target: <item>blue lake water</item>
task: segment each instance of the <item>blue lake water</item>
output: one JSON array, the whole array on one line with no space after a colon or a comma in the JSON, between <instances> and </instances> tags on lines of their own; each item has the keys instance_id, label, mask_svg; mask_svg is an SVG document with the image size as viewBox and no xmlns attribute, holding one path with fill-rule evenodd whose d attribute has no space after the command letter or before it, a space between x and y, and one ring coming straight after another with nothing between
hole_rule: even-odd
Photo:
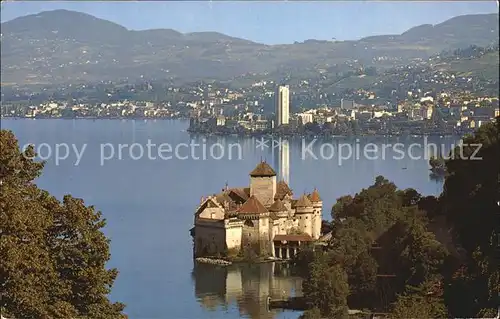
<instances>
[{"instance_id":1,"label":"blue lake water","mask_svg":"<svg viewBox=\"0 0 500 319\"><path fill-rule=\"evenodd\" d=\"M300 279L288 275L287 271L272 265L233 267L226 269L210 267L194 267L192 259L192 240L188 231L192 227L194 211L202 196L218 192L227 184L231 187L248 186L250 172L261 159L273 164L278 172L287 171L290 185L296 195L318 188L324 203L324 218L330 218L330 210L336 199L342 195L353 194L372 184L376 176L383 175L401 188L414 188L425 195L440 194L443 183L430 179L428 162L424 157L424 145L433 144L448 151L458 138L388 137L337 137L315 141L296 138L288 141L289 152L279 151L279 147L272 148L272 142L253 138L191 136L186 131L189 122L178 120L134 121L128 120L54 120L2 119L2 129L13 130L21 145L32 143L39 147L41 157L47 158L47 164L37 184L59 198L68 193L81 198L102 212L108 223L104 231L111 239L111 266L120 270L111 297L127 304L126 312L130 318L280 318L298 318L298 312L267 312L263 298L268 295L300 293ZM349 157L348 144L355 155ZM75 149L81 154L80 161L75 165L78 160ZM68 146L68 156L63 160L66 150L64 145ZM56 147L60 160L56 164ZM159 155L158 148L162 149L163 160ZM395 143L402 143L395 151ZM386 149L384 157L382 150L384 144ZM339 161L341 148L343 159ZM360 151L356 156L356 146Z\"/></svg>"}]
</instances>

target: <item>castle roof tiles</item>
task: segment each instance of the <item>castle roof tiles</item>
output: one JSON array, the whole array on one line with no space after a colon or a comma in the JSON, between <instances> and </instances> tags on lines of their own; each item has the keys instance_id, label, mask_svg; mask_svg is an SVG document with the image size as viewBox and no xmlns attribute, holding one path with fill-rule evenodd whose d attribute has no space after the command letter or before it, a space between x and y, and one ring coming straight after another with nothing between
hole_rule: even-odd
<instances>
[{"instance_id":1,"label":"castle roof tiles","mask_svg":"<svg viewBox=\"0 0 500 319\"><path fill-rule=\"evenodd\" d=\"M256 167L255 169L250 172L250 176L253 177L269 177L276 176L276 172L270 167L270 165L263 161L261 161Z\"/></svg>"},{"instance_id":2,"label":"castle roof tiles","mask_svg":"<svg viewBox=\"0 0 500 319\"><path fill-rule=\"evenodd\" d=\"M319 202L321 201L321 197L320 197L319 193L316 188L314 190L309 197L310 201L313 202Z\"/></svg>"},{"instance_id":3,"label":"castle roof tiles","mask_svg":"<svg viewBox=\"0 0 500 319\"><path fill-rule=\"evenodd\" d=\"M293 196L292 190L289 187L287 183L284 181L279 181L276 186L276 190L275 199L281 199L281 200L287 195Z\"/></svg>"},{"instance_id":4,"label":"castle roof tiles","mask_svg":"<svg viewBox=\"0 0 500 319\"><path fill-rule=\"evenodd\" d=\"M306 195L302 195L296 203L295 202L295 207L312 207L312 203L311 202Z\"/></svg>"},{"instance_id":5,"label":"castle roof tiles","mask_svg":"<svg viewBox=\"0 0 500 319\"><path fill-rule=\"evenodd\" d=\"M283 202L279 199L278 199L269 207L269 211L272 212L278 212L287 211L287 209Z\"/></svg>"},{"instance_id":6,"label":"castle roof tiles","mask_svg":"<svg viewBox=\"0 0 500 319\"><path fill-rule=\"evenodd\" d=\"M265 207L256 197L252 195L238 210L239 213L246 214L263 214L268 212L268 211Z\"/></svg>"}]
</instances>

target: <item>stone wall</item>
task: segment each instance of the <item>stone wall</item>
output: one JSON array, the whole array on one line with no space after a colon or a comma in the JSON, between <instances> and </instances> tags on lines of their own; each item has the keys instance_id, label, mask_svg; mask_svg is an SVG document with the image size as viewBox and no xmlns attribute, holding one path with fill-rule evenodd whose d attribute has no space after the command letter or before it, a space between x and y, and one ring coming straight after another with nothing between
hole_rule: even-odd
<instances>
[{"instance_id":1,"label":"stone wall","mask_svg":"<svg viewBox=\"0 0 500 319\"><path fill-rule=\"evenodd\" d=\"M206 207L199 215L200 218L213 219L219 220L223 220L224 218L224 212L222 208L218 207Z\"/></svg>"},{"instance_id":2,"label":"stone wall","mask_svg":"<svg viewBox=\"0 0 500 319\"><path fill-rule=\"evenodd\" d=\"M241 248L243 229L242 224L244 224L240 221L235 222L233 221L229 221L226 225L225 233L226 241L226 246L228 250L240 250Z\"/></svg>"},{"instance_id":3,"label":"stone wall","mask_svg":"<svg viewBox=\"0 0 500 319\"><path fill-rule=\"evenodd\" d=\"M194 249L195 257L211 256L215 256L219 254L225 254L226 250L225 230L222 223L218 224L213 222L207 223L198 222L196 225L194 243Z\"/></svg>"}]
</instances>

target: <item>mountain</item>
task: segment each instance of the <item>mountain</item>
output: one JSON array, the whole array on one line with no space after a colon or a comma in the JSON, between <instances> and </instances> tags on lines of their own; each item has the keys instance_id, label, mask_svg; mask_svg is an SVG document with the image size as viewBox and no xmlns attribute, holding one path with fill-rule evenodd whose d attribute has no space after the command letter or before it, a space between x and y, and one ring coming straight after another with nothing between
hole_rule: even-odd
<instances>
[{"instance_id":1,"label":"mountain","mask_svg":"<svg viewBox=\"0 0 500 319\"><path fill-rule=\"evenodd\" d=\"M417 58L424 58L444 50L465 47L472 45L487 46L499 39L498 14L469 15L456 17L439 24L417 26L400 35L385 35L368 37L357 41L326 41L310 40L299 43L279 45L266 45L213 32L182 33L169 29L161 29L138 31L129 30L120 25L79 12L63 10L55 10L17 18L1 24L2 85L56 84L126 79L170 79L181 80L212 79L227 79L247 73L261 73L277 71L292 72L313 68L326 68L347 65L356 59L358 63L380 67L389 67Z\"/></svg>"}]
</instances>

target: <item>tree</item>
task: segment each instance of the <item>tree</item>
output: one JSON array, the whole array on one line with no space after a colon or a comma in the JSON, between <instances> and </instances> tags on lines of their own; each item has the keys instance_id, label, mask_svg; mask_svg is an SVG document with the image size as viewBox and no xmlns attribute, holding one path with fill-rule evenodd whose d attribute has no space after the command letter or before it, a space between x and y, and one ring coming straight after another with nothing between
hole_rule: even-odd
<instances>
[{"instance_id":1,"label":"tree","mask_svg":"<svg viewBox=\"0 0 500 319\"><path fill-rule=\"evenodd\" d=\"M456 267L452 267L447 273L447 288L445 292L445 299L451 314L455 317L474 317L486 315L496 315L500 288L500 266L497 258L499 233L497 228L499 223L498 204L500 197L500 175L498 163L500 162L499 127L500 117L497 122L484 125L472 136L466 137L462 146L456 148L454 154L463 156L452 158L445 163L448 174L440 200L443 213L453 228L453 233L456 245L462 248L464 252ZM479 145L479 151L472 157Z\"/></svg>"},{"instance_id":2,"label":"tree","mask_svg":"<svg viewBox=\"0 0 500 319\"><path fill-rule=\"evenodd\" d=\"M426 223L419 218L415 217L411 217L406 220L398 223L402 224L401 232L395 240L395 245L399 251L398 262L398 276L407 284L417 286L429 278L441 273L446 258L448 254L445 248L440 242L436 240L435 236L432 232L428 231Z\"/></svg>"},{"instance_id":3,"label":"tree","mask_svg":"<svg viewBox=\"0 0 500 319\"><path fill-rule=\"evenodd\" d=\"M35 185L33 180L41 174L43 163L38 163L32 160L35 154L32 147L21 153L13 132L2 130L0 134L0 178L2 189L0 196L1 220L0 273L2 285L2 297L1 310L3 315L18 318L121 318L124 304L110 302L107 296L117 275L117 269L106 270L105 266L110 257L108 240L101 231L105 224L100 212L96 212L93 207L85 206L83 200L74 198L68 195L61 202Z\"/></svg>"},{"instance_id":4,"label":"tree","mask_svg":"<svg viewBox=\"0 0 500 319\"><path fill-rule=\"evenodd\" d=\"M357 256L356 263L352 268L348 269L349 285L351 289L352 294L357 294L363 296L375 290L377 275L378 265L375 259L370 255L368 251L364 251L364 252Z\"/></svg>"},{"instance_id":5,"label":"tree","mask_svg":"<svg viewBox=\"0 0 500 319\"><path fill-rule=\"evenodd\" d=\"M427 281L416 287L408 286L403 294L398 295L397 301L393 305L389 317L397 319L402 318L448 318L448 313L443 301L442 294L441 281L438 279Z\"/></svg>"},{"instance_id":6,"label":"tree","mask_svg":"<svg viewBox=\"0 0 500 319\"><path fill-rule=\"evenodd\" d=\"M358 219L364 224L366 231L371 232L376 236L380 234L392 226L399 216L407 214L409 209L414 209L414 207L404 205L406 200L411 206L411 201L404 198L418 198L418 196L409 191L398 191L397 187L382 176L378 176L375 180L374 184L358 193L354 197L346 196L339 198L332 209L332 216L338 223L342 219L350 217Z\"/></svg>"},{"instance_id":7,"label":"tree","mask_svg":"<svg viewBox=\"0 0 500 319\"><path fill-rule=\"evenodd\" d=\"M347 280L347 274L343 268L338 264L331 265L329 258L325 255L318 255L309 266L309 272L303 283L303 290L306 301L311 309L318 308L322 316L330 318L346 318L348 313L347 301L347 297L349 293L349 286Z\"/></svg>"}]
</instances>

